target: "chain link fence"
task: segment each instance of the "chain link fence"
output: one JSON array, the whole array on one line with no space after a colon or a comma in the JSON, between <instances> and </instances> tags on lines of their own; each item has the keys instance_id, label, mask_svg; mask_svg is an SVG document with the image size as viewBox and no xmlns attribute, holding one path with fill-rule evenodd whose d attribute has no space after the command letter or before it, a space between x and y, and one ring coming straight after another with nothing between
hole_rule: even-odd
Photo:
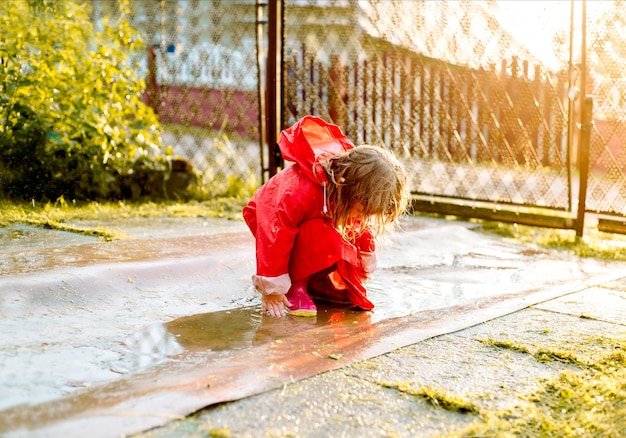
<instances>
[{"instance_id":1,"label":"chain link fence","mask_svg":"<svg viewBox=\"0 0 626 438\"><path fill-rule=\"evenodd\" d=\"M590 2L586 19L588 36L586 64L587 74L585 92L592 95L594 99L593 126L590 150L590 173L586 207L588 211L602 214L626 216L626 72L624 68L626 61L626 3L620 1Z\"/></svg>"},{"instance_id":2,"label":"chain link fence","mask_svg":"<svg viewBox=\"0 0 626 438\"><path fill-rule=\"evenodd\" d=\"M530 34L518 34L512 14L521 13L538 29L553 25L554 16L569 16L568 2L548 11L543 3L526 2L522 7L535 10L512 10L506 2L480 1L395 1L287 0L285 10L285 126L307 113L316 113L337 123L358 143L369 143L387 147L403 160L410 173L412 191L417 194L570 210L572 203L569 181L569 124L568 21L554 34L542 41L538 51L524 43Z\"/></svg>"},{"instance_id":3,"label":"chain link fence","mask_svg":"<svg viewBox=\"0 0 626 438\"><path fill-rule=\"evenodd\" d=\"M618 1L590 2L583 18L582 3L570 0L545 2L498 1L284 0L281 126L287 127L306 114L316 114L339 125L356 144L368 143L390 148L405 164L410 174L412 191L419 196L501 205L547 208L556 214L574 212L579 197L580 103L586 93L594 96L594 121L590 153L590 172L586 207L589 212L626 216L624 95L626 82L622 68L626 51L626 4ZM154 108L165 128L164 141L202 172L204 185L217 195L259 186L272 145L264 147L259 113L264 96L267 2L251 0L136 0L130 3L130 21L146 42L146 51L137 57L137 68L146 80L145 102ZM94 23L104 16L119 13L118 0L92 0Z\"/></svg>"},{"instance_id":4,"label":"chain link fence","mask_svg":"<svg viewBox=\"0 0 626 438\"><path fill-rule=\"evenodd\" d=\"M258 26L256 1L184 0L132 0L127 18L146 43L145 53L136 54L135 67L146 82L145 102L152 107L164 126L163 143L171 146L175 154L188 160L202 176L202 185L211 195L235 195L251 191L259 185L262 162L259 126L259 64L258 55ZM91 0L92 20L97 26L105 16L119 17L123 9L117 0Z\"/></svg>"}]
</instances>

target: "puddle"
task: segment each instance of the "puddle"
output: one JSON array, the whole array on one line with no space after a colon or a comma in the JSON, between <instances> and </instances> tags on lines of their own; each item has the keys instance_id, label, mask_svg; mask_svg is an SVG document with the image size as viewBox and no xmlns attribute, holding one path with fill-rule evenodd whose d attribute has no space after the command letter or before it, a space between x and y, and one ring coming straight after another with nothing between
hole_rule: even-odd
<instances>
[{"instance_id":1,"label":"puddle","mask_svg":"<svg viewBox=\"0 0 626 438\"><path fill-rule=\"evenodd\" d=\"M0 229L0 252L4 253L17 252L29 250L34 250L46 248L56 248L82 244L87 243L97 242L99 238L63 231L46 229L42 227L34 227L21 224L12 224L7 227Z\"/></svg>"},{"instance_id":2,"label":"puddle","mask_svg":"<svg viewBox=\"0 0 626 438\"><path fill-rule=\"evenodd\" d=\"M250 307L190 316L177 319L165 325L167 332L174 335L177 341L187 352L236 350L288 338L315 328L325 327L339 330L343 327L353 327L368 324L371 319L371 313L319 303L317 317L293 317L279 318L265 317L261 315L259 306Z\"/></svg>"},{"instance_id":3,"label":"puddle","mask_svg":"<svg viewBox=\"0 0 626 438\"><path fill-rule=\"evenodd\" d=\"M279 342L314 329L328 329L336 331L366 325L372 321L372 313L360 311L350 308L343 308L319 302L317 317L300 317L272 318L262 316L260 305L181 317L164 324L153 324L128 336L122 343L123 359L112 365L112 370L121 374L142 371L154 366L174 361L182 361L200 357L208 361L213 356L225 361L227 355L219 352L232 352L272 342Z\"/></svg>"}]
</instances>

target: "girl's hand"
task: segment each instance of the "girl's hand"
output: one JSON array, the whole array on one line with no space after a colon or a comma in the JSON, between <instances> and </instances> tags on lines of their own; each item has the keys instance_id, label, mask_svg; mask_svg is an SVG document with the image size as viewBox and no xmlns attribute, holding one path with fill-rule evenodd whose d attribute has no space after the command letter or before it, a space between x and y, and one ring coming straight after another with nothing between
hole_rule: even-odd
<instances>
[{"instance_id":1,"label":"girl's hand","mask_svg":"<svg viewBox=\"0 0 626 438\"><path fill-rule=\"evenodd\" d=\"M284 305L290 306L290 304L285 295L273 294L268 295L262 295L262 313L267 316L282 317L286 316Z\"/></svg>"}]
</instances>

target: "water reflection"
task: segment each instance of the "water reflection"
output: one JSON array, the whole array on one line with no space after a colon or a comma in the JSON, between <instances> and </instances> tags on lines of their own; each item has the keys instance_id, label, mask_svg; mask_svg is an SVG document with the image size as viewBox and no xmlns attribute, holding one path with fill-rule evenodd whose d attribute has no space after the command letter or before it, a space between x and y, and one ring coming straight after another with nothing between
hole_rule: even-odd
<instances>
[{"instance_id":1,"label":"water reflection","mask_svg":"<svg viewBox=\"0 0 626 438\"><path fill-rule=\"evenodd\" d=\"M358 311L351 307L347 308L318 304L318 313L316 317L310 318L297 317L275 318L262 316L260 306L248 307L189 316L176 319L166 324L167 331L175 336L177 341L188 351L209 350L216 351L233 350L245 348L283 339L316 328L332 328L336 330L344 326L370 324L371 312Z\"/></svg>"},{"instance_id":2,"label":"water reflection","mask_svg":"<svg viewBox=\"0 0 626 438\"><path fill-rule=\"evenodd\" d=\"M138 332L133 333L124 340L123 344L127 359L126 369L137 371L165 362L169 357L177 355L184 351L183 347L178 343L174 335L168 332L165 326L161 324L153 324Z\"/></svg>"},{"instance_id":3,"label":"water reflection","mask_svg":"<svg viewBox=\"0 0 626 438\"><path fill-rule=\"evenodd\" d=\"M253 344L257 331L263 326L263 318L256 307L248 307L229 310L193 315L176 319L168 323L164 326L171 335L188 350L209 350L218 351L244 348Z\"/></svg>"},{"instance_id":4,"label":"water reflection","mask_svg":"<svg viewBox=\"0 0 626 438\"><path fill-rule=\"evenodd\" d=\"M152 325L127 337L124 341L126 365L124 371L138 371L164 362L168 360L183 359L187 353L201 353L235 351L287 338L311 330L331 330L338 335L344 335L349 327L367 325L371 323L371 312L358 311L351 307L344 308L333 305L318 304L318 316L311 318L294 317L278 318L262 316L260 306L254 306L194 315L178 318L167 323ZM119 365L115 368L122 371Z\"/></svg>"}]
</instances>

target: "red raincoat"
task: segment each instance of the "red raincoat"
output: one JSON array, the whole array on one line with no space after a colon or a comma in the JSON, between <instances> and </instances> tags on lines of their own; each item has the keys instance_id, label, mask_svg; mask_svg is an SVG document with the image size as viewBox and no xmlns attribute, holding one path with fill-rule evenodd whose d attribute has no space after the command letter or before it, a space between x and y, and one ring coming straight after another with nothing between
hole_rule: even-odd
<instances>
[{"instance_id":1,"label":"red raincoat","mask_svg":"<svg viewBox=\"0 0 626 438\"><path fill-rule=\"evenodd\" d=\"M336 125L329 124L316 116L306 116L291 127L281 132L279 146L284 159L294 163L274 176L258 190L243 210L243 217L256 239L257 272L253 277L254 285L259 292L266 294L286 294L292 281L311 277L308 290L315 296L335 299L342 294L353 304L365 310L371 310L374 306L366 297L366 290L362 282L374 271L376 263L374 239L369 230L365 230L354 244L347 242L335 228L325 211L326 202L323 184L329 184L326 174L318 162L319 158L335 155L355 147Z\"/></svg>"}]
</instances>

